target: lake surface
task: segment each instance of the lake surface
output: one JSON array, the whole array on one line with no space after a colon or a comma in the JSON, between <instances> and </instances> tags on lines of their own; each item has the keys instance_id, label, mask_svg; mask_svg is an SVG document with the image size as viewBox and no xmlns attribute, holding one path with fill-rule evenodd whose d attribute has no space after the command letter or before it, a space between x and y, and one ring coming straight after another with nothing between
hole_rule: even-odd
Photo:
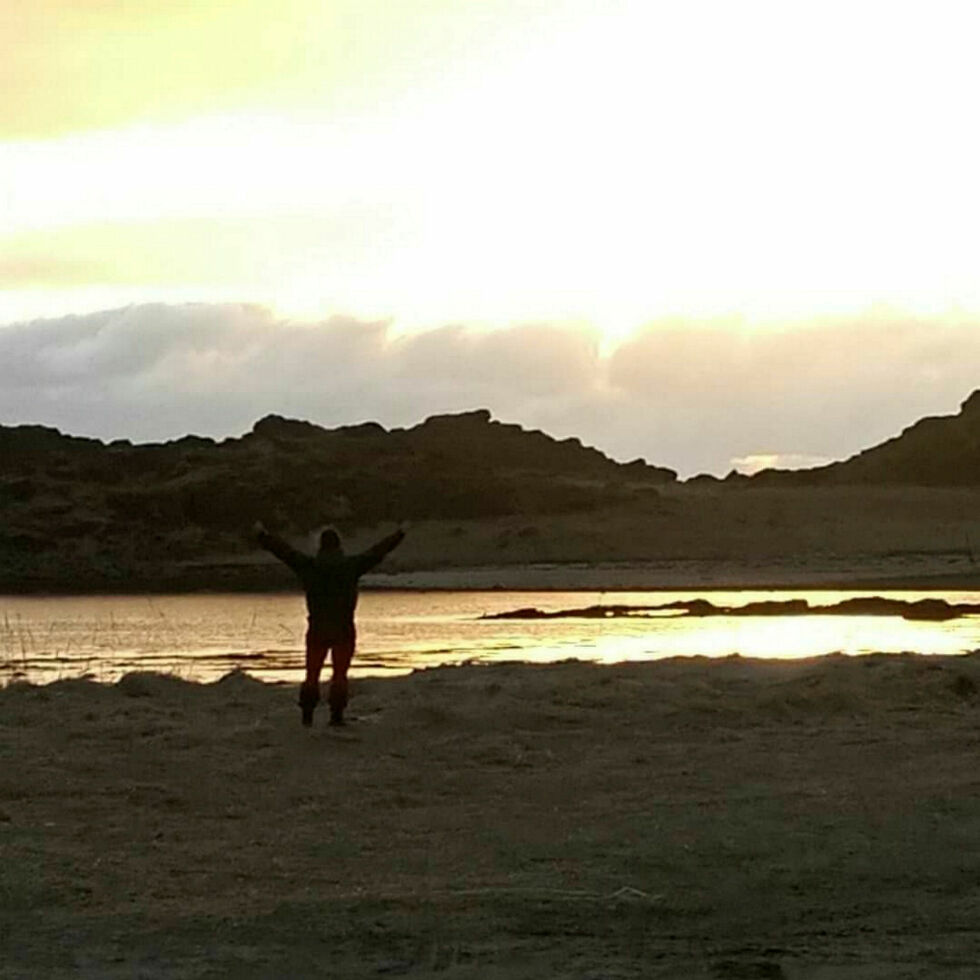
<instances>
[{"instance_id":1,"label":"lake surface","mask_svg":"<svg viewBox=\"0 0 980 980\"><path fill-rule=\"evenodd\" d=\"M666 616L650 619L481 620L480 616L530 606L550 611L599 604L649 605L705 597L717 605L736 606L757 600L802 598L820 606L869 593L858 591L745 591L725 592L410 592L390 591L364 592L359 605L356 674L389 674L442 664L507 660L546 662L572 658L606 663L701 655L793 658L838 652L855 655L879 651L954 654L980 649L980 617L971 616L943 623L913 622L896 617L845 616L699 617ZM211 681L238 667L264 680L296 680L302 677L305 609L301 594L232 594L68 597L0 597L0 684L21 678L38 684L61 678L88 676L107 682L135 669L168 672L193 680ZM980 592L875 592L900 599L943 598L950 602L980 602Z\"/></svg>"}]
</instances>

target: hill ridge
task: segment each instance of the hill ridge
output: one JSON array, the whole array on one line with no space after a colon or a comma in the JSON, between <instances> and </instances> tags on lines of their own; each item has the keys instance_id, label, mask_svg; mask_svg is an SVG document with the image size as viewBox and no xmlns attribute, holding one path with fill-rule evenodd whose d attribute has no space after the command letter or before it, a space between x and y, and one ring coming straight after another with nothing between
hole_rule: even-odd
<instances>
[{"instance_id":1,"label":"hill ridge","mask_svg":"<svg viewBox=\"0 0 980 980\"><path fill-rule=\"evenodd\" d=\"M85 568L86 574L109 581L132 579L142 564L170 565L208 555L241 553L244 532L259 518L293 535L330 522L345 530L396 520L469 520L588 511L656 496L658 487L676 481L676 472L640 460L620 464L575 438L558 440L540 431L495 420L487 409L431 416L414 426L387 430L375 421L330 429L305 421L267 414L247 434L220 440L191 435L162 443L140 444L67 436L48 426L0 426L0 581L61 579L65 568Z\"/></svg>"}]
</instances>

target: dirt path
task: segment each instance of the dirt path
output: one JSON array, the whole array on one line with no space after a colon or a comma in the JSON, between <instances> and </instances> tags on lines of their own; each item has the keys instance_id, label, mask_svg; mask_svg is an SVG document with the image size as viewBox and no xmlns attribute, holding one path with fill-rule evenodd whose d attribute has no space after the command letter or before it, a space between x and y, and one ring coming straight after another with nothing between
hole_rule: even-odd
<instances>
[{"instance_id":1,"label":"dirt path","mask_svg":"<svg viewBox=\"0 0 980 980\"><path fill-rule=\"evenodd\" d=\"M408 977L482 978L783 978L799 980L976 976L980 952L980 655L961 658L877 657L796 662L682 660L601 668L577 664L445 668L395 679L359 681L348 729L300 728L292 687L266 686L238 674L206 687L164 677L131 675L113 687L78 681L0 690L0 977Z\"/></svg>"}]
</instances>

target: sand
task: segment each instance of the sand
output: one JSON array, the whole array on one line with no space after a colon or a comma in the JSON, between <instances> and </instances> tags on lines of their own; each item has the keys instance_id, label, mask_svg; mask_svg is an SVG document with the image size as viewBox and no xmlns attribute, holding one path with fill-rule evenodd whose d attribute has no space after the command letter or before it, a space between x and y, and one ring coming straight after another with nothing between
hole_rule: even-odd
<instances>
[{"instance_id":1,"label":"sand","mask_svg":"<svg viewBox=\"0 0 980 980\"><path fill-rule=\"evenodd\" d=\"M973 488L866 487L716 489L684 485L665 489L642 504L573 515L530 515L469 522L422 522L412 527L404 544L382 565L372 582L391 587L625 590L737 588L949 588L980 590L980 490ZM377 528L358 538L366 542L383 529Z\"/></svg>"},{"instance_id":2,"label":"sand","mask_svg":"<svg viewBox=\"0 0 980 980\"><path fill-rule=\"evenodd\" d=\"M837 486L809 488L721 485L714 483L647 488L633 501L619 506L565 513L531 511L491 518L420 520L411 525L407 538L363 584L391 588L615 590L773 588L887 588L980 590L980 487ZM141 548L136 540L116 539L111 555L98 535L73 539L72 545L0 561L0 591L12 594L226 591L264 591L296 588L292 573L253 541L248 525L218 536L202 536L192 527ZM391 521L369 526L341 525L346 547L353 551L369 546L396 526ZM314 548L317 528L307 528L310 534L292 539L301 547Z\"/></svg>"},{"instance_id":3,"label":"sand","mask_svg":"<svg viewBox=\"0 0 980 980\"><path fill-rule=\"evenodd\" d=\"M601 667L578 663L441 668L398 678L358 680L349 728L300 727L293 686L265 685L238 673L208 686L155 675L130 675L115 685L66 680L43 687L16 684L0 691L0 977L114 978L421 977L469 978L783 978L801 980L977 976L980 946L980 653L963 657L880 656L788 662L696 659Z\"/></svg>"}]
</instances>

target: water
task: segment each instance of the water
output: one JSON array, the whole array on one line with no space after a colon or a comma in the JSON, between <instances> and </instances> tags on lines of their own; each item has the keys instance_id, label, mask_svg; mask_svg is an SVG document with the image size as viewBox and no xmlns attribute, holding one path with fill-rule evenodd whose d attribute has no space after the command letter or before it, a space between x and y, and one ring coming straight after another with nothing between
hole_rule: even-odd
<instances>
[{"instance_id":1,"label":"water","mask_svg":"<svg viewBox=\"0 0 980 980\"><path fill-rule=\"evenodd\" d=\"M355 674L391 674L439 664L499 660L543 662L573 658L604 663L681 656L801 657L837 652L855 655L877 651L955 654L980 648L980 617L972 616L944 623L908 622L896 617L807 616L626 619L480 620L479 616L529 606L552 610L606 603L648 605L704 596L717 605L740 605L755 600L801 598L822 606L867 592L787 591L597 593L593 592L369 592L362 595L358 613L359 638ZM302 672L305 613L302 597L294 594L235 594L223 595L55 597L0 597L0 683L19 678L41 683L61 678L87 676L109 682L132 670L162 671L201 681L215 680L237 666L265 680L297 680ZM908 600L929 597L955 602L980 602L980 592L885 592L876 594Z\"/></svg>"}]
</instances>

